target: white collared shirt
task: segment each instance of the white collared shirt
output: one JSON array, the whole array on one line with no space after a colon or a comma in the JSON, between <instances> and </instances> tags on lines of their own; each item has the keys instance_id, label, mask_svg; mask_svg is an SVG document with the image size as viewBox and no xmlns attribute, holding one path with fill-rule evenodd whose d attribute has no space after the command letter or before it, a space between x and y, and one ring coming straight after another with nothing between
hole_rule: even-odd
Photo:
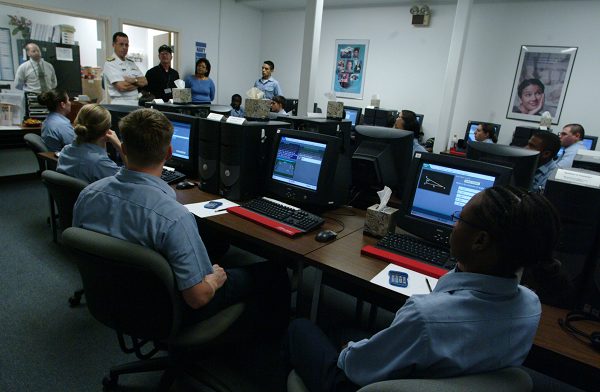
<instances>
[{"instance_id":1,"label":"white collared shirt","mask_svg":"<svg viewBox=\"0 0 600 392\"><path fill-rule=\"evenodd\" d=\"M18 89L22 89L27 92L41 93L41 85L39 79L39 67L42 67L47 85L50 90L57 86L57 79L53 65L41 59L38 63L30 59L19 66L15 76L15 87Z\"/></svg>"}]
</instances>

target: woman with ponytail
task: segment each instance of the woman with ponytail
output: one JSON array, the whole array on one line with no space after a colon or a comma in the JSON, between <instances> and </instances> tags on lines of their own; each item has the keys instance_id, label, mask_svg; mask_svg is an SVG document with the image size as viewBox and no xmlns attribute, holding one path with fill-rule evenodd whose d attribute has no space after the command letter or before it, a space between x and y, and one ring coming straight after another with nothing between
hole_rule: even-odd
<instances>
[{"instance_id":1,"label":"woman with ponytail","mask_svg":"<svg viewBox=\"0 0 600 392\"><path fill-rule=\"evenodd\" d=\"M106 150L106 143L110 142L125 160L125 156L122 153L121 142L114 131L110 130L111 122L111 114L103 107L96 104L82 106L75 120L75 128L76 140L71 144L64 147L59 156L57 171L83 180L90 183L117 173L119 166L108 157Z\"/></svg>"},{"instance_id":2,"label":"woman with ponytail","mask_svg":"<svg viewBox=\"0 0 600 392\"><path fill-rule=\"evenodd\" d=\"M430 294L411 296L397 312L391 325L367 339L347 343L340 352L319 329L307 320L297 319L290 324L285 346L289 364L302 379L309 391L355 391L365 385L379 381L402 378L444 378L486 372L522 364L533 342L541 314L539 297L531 290L519 284L518 274L524 269L534 269L541 274L549 264L559 233L559 217L551 203L540 194L527 192L511 187L496 186L475 194L462 210L453 214L455 223L450 240L451 253L457 260L457 266L440 278Z\"/></svg>"},{"instance_id":3,"label":"woman with ponytail","mask_svg":"<svg viewBox=\"0 0 600 392\"><path fill-rule=\"evenodd\" d=\"M44 142L50 151L56 152L61 150L66 145L72 143L75 136L74 131L69 119L66 117L71 111L71 103L68 94L63 90L58 90L54 89L43 93L38 96L38 102L42 105L46 106L50 113L42 125L42 129L41 136Z\"/></svg>"}]
</instances>

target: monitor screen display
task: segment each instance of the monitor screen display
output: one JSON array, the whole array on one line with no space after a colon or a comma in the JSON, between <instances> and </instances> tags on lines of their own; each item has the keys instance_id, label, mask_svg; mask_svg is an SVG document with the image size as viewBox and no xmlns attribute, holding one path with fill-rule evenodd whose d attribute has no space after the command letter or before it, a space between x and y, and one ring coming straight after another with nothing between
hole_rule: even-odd
<instances>
[{"instance_id":1,"label":"monitor screen display","mask_svg":"<svg viewBox=\"0 0 600 392\"><path fill-rule=\"evenodd\" d=\"M421 167L412 205L409 212L413 216L449 226L453 226L452 214L461 210L464 206L474 195L487 188L493 186L496 180L495 176L432 163L424 162Z\"/></svg>"},{"instance_id":2,"label":"monitor screen display","mask_svg":"<svg viewBox=\"0 0 600 392\"><path fill-rule=\"evenodd\" d=\"M273 168L272 179L278 181L288 184L311 190L316 191L322 164L327 145L324 143L317 142L286 136L282 136L277 151Z\"/></svg>"},{"instance_id":3,"label":"monitor screen display","mask_svg":"<svg viewBox=\"0 0 600 392\"><path fill-rule=\"evenodd\" d=\"M358 111L351 109L345 109L345 114L346 112L345 119L351 120L352 126L355 126L356 124L358 113Z\"/></svg>"},{"instance_id":4,"label":"monitor screen display","mask_svg":"<svg viewBox=\"0 0 600 392\"><path fill-rule=\"evenodd\" d=\"M191 159L190 158L190 135L192 124L176 121L171 121L174 128L174 131L171 142L173 151L173 156L179 158L187 160Z\"/></svg>"},{"instance_id":5,"label":"monitor screen display","mask_svg":"<svg viewBox=\"0 0 600 392\"><path fill-rule=\"evenodd\" d=\"M467 127L467 129L465 135L465 142L471 141L475 141L475 132L479 124L485 124L485 122L475 121L469 121ZM489 123L493 126L496 137L498 137L500 129L500 125L499 124L495 124Z\"/></svg>"}]
</instances>

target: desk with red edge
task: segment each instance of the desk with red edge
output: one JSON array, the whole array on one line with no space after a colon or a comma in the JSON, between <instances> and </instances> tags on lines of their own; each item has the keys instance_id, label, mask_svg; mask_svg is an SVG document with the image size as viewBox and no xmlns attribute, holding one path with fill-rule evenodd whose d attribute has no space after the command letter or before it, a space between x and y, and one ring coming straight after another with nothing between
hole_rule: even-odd
<instances>
[{"instance_id":1,"label":"desk with red edge","mask_svg":"<svg viewBox=\"0 0 600 392\"><path fill-rule=\"evenodd\" d=\"M586 343L566 333L558 324L558 319L563 318L569 311L542 304L542 315L533 346L525 362L526 366L585 390L596 391L600 382L600 352L593 349ZM389 264L374 257L361 254L361 249L366 246L375 244L377 240L368 236L363 235L360 229L339 240L306 255L306 263L315 266L325 274L344 280L361 289L370 296L369 301L395 312L404 302L406 298L401 294L370 282L370 280ZM576 325L587 333L600 330L600 325L589 322L581 322Z\"/></svg>"}]
</instances>

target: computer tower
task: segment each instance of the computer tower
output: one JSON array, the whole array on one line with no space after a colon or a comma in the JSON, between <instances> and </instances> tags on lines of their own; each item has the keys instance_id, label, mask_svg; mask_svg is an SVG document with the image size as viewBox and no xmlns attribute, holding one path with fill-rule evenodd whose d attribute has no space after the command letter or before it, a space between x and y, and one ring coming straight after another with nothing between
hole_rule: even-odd
<instances>
[{"instance_id":1,"label":"computer tower","mask_svg":"<svg viewBox=\"0 0 600 392\"><path fill-rule=\"evenodd\" d=\"M582 151L580 150L576 155L574 159L572 167L575 168L579 168L597 172L600 172L600 151L588 151L590 150Z\"/></svg>"},{"instance_id":2,"label":"computer tower","mask_svg":"<svg viewBox=\"0 0 600 392\"><path fill-rule=\"evenodd\" d=\"M268 122L249 122L243 125L225 123L221 123L219 184L219 194L228 199L237 201L250 199L259 196L264 189L267 162L272 146L275 133L278 128L289 128L291 124L278 121L270 121Z\"/></svg>"},{"instance_id":3,"label":"computer tower","mask_svg":"<svg viewBox=\"0 0 600 392\"><path fill-rule=\"evenodd\" d=\"M221 122L201 118L199 121L198 144L198 159L199 187L203 191L215 194L219 194L219 176L220 154L220 144Z\"/></svg>"},{"instance_id":4,"label":"computer tower","mask_svg":"<svg viewBox=\"0 0 600 392\"><path fill-rule=\"evenodd\" d=\"M568 180L562 179L572 176L579 178L586 175L597 175L597 173L581 169L569 169L565 170L558 170L552 173L546 184L544 194L557 209L561 219L561 233L556 250L556 258L560 260L565 272L573 286L572 303L568 304L573 308L581 308L585 306L585 302L595 301L596 310L600 307L600 299L597 282L600 278L598 274L598 246L600 238L600 189L596 187L579 183L573 183ZM595 292L596 296L589 294ZM566 176L560 177L566 172Z\"/></svg>"}]
</instances>

